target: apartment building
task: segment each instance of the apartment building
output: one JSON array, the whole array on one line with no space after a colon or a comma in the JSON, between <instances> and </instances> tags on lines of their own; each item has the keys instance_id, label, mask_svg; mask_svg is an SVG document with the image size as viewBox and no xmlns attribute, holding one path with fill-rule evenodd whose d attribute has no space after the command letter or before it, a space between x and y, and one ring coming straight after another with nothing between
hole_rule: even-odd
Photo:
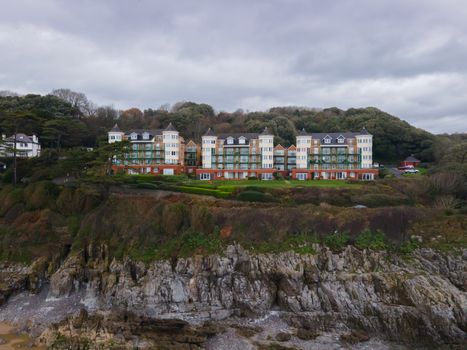
<instances>
[{"instance_id":1,"label":"apartment building","mask_svg":"<svg viewBox=\"0 0 467 350\"><path fill-rule=\"evenodd\" d=\"M373 169L372 149L373 145L372 135L364 128L359 132L355 133L351 132L323 133L307 133L304 129L300 131L296 138L297 155L296 168L291 171L292 178L301 180L314 179L350 179L373 180L378 173L377 169Z\"/></svg>"},{"instance_id":2,"label":"apartment building","mask_svg":"<svg viewBox=\"0 0 467 350\"><path fill-rule=\"evenodd\" d=\"M178 132L171 123L164 129L156 129L150 130L146 129L140 130L121 131L117 124L108 132L108 143L120 142L126 140L130 141L131 148L130 152L121 159L114 158L113 170L116 172L123 171L129 174L155 174L172 175L186 173L185 164L186 157L189 157L190 164L193 164L191 157L191 152L186 153L186 147L184 139L180 136ZM191 151L193 144L190 140L189 147Z\"/></svg>"},{"instance_id":3,"label":"apartment building","mask_svg":"<svg viewBox=\"0 0 467 350\"><path fill-rule=\"evenodd\" d=\"M225 179L245 179L253 177L266 180L273 179L274 173L300 180L336 179L373 180L379 171L373 168L372 150L374 137L364 128L359 132L307 133L303 128L296 137L296 145L285 147L281 145L274 145L274 135L266 128L260 133L232 133L216 134L211 128L203 135L200 145L191 140L187 144L171 123L167 128L156 130L134 130L123 132L116 125L108 132L109 143L127 140L131 141L131 151L123 160L114 159L114 171L123 170L131 174L151 173L168 175L186 173L195 174L198 179L206 180Z\"/></svg>"},{"instance_id":4,"label":"apartment building","mask_svg":"<svg viewBox=\"0 0 467 350\"><path fill-rule=\"evenodd\" d=\"M23 158L27 158L36 157L40 156L41 148L38 137L34 134L30 136L22 133L16 133L18 134L7 137L6 135L2 135L2 139L0 143L0 157L13 157L15 152L17 157Z\"/></svg>"},{"instance_id":5,"label":"apartment building","mask_svg":"<svg viewBox=\"0 0 467 350\"><path fill-rule=\"evenodd\" d=\"M274 170L274 135L266 128L260 133L229 133L216 135L210 128L202 137L201 150L201 166L196 171L197 177L202 180L225 179L246 179L250 177L255 177L267 180L273 179Z\"/></svg>"}]
</instances>

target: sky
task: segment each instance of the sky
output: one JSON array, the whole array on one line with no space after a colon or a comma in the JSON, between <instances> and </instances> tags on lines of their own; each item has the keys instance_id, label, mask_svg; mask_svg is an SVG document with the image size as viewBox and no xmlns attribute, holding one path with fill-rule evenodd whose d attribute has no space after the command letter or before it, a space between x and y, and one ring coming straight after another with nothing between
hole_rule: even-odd
<instances>
[{"instance_id":1,"label":"sky","mask_svg":"<svg viewBox=\"0 0 467 350\"><path fill-rule=\"evenodd\" d=\"M89 99L100 105L112 105L116 108L153 108L183 100L210 104L218 111L251 110L265 110L275 106L338 107L342 109L373 106L399 117L418 127L437 133L467 132L467 4L465 0L281 0L191 0L162 1L154 0L0 0L0 90L45 94L59 87L86 93Z\"/></svg>"}]
</instances>

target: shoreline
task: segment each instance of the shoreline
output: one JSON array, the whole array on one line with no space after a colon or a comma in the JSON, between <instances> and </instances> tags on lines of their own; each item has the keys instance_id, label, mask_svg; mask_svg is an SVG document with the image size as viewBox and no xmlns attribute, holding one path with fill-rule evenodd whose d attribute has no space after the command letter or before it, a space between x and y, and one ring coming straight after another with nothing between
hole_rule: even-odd
<instances>
[{"instance_id":1,"label":"shoreline","mask_svg":"<svg viewBox=\"0 0 467 350\"><path fill-rule=\"evenodd\" d=\"M0 349L5 350L16 350L19 348L27 347L28 349L35 350L44 350L47 348L44 346L33 346L33 339L28 336L27 334L23 333L17 334L17 327L8 322L0 321Z\"/></svg>"}]
</instances>

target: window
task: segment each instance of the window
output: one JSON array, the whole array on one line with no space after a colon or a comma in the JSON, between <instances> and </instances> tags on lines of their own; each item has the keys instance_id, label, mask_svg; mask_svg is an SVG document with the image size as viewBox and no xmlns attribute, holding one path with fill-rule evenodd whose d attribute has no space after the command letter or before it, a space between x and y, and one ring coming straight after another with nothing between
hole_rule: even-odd
<instances>
[{"instance_id":1,"label":"window","mask_svg":"<svg viewBox=\"0 0 467 350\"><path fill-rule=\"evenodd\" d=\"M296 178L297 176L297 180L306 180L307 178L307 173L297 173Z\"/></svg>"},{"instance_id":2,"label":"window","mask_svg":"<svg viewBox=\"0 0 467 350\"><path fill-rule=\"evenodd\" d=\"M245 136L244 138L243 136L239 138L239 144L245 144L245 139L246 141Z\"/></svg>"},{"instance_id":3,"label":"window","mask_svg":"<svg viewBox=\"0 0 467 350\"><path fill-rule=\"evenodd\" d=\"M210 174L208 173L201 173L200 175L200 179L203 180L210 180Z\"/></svg>"},{"instance_id":4,"label":"window","mask_svg":"<svg viewBox=\"0 0 467 350\"><path fill-rule=\"evenodd\" d=\"M227 144L233 144L234 142L232 141L234 141L232 137L228 137L227 140Z\"/></svg>"}]
</instances>

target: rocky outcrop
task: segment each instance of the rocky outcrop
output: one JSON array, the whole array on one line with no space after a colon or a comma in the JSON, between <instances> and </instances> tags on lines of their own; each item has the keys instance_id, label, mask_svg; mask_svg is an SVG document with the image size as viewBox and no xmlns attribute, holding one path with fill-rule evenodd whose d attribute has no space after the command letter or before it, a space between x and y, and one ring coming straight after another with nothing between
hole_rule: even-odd
<instances>
[{"instance_id":1,"label":"rocky outcrop","mask_svg":"<svg viewBox=\"0 0 467 350\"><path fill-rule=\"evenodd\" d=\"M37 292L40 290L47 279L46 264L45 259L39 259L30 265L23 264L5 263L0 264L0 307L13 294L26 290L33 292Z\"/></svg>"},{"instance_id":2,"label":"rocky outcrop","mask_svg":"<svg viewBox=\"0 0 467 350\"><path fill-rule=\"evenodd\" d=\"M290 326L311 330L310 334L340 327L347 330L355 329L370 334L382 335L387 339L409 343L450 344L463 344L466 340L465 331L467 327L466 268L467 254L443 254L427 249L419 250L406 259L385 252L363 251L349 246L337 254L321 246L315 246L315 255L301 255L290 252L274 254L250 254L239 246L228 246L224 255L186 258L170 261L157 261L148 265L129 261L110 261L105 246L93 247L79 255L68 258L51 278L50 293L57 298L83 288L97 310L130 311L141 317L172 317L188 319L192 317L205 320L224 319L230 316L259 316L273 309L282 310Z\"/></svg>"},{"instance_id":3,"label":"rocky outcrop","mask_svg":"<svg viewBox=\"0 0 467 350\"><path fill-rule=\"evenodd\" d=\"M201 349L206 340L220 331L218 326L208 322L204 324L194 326L185 321L177 319L152 319L128 313L113 313L109 315L90 315L83 310L79 315L69 318L62 322L51 327L39 337L38 342L48 344L50 348L75 350L91 348L102 349L112 348L127 349L145 348L152 349L172 349L176 350Z\"/></svg>"}]
</instances>

